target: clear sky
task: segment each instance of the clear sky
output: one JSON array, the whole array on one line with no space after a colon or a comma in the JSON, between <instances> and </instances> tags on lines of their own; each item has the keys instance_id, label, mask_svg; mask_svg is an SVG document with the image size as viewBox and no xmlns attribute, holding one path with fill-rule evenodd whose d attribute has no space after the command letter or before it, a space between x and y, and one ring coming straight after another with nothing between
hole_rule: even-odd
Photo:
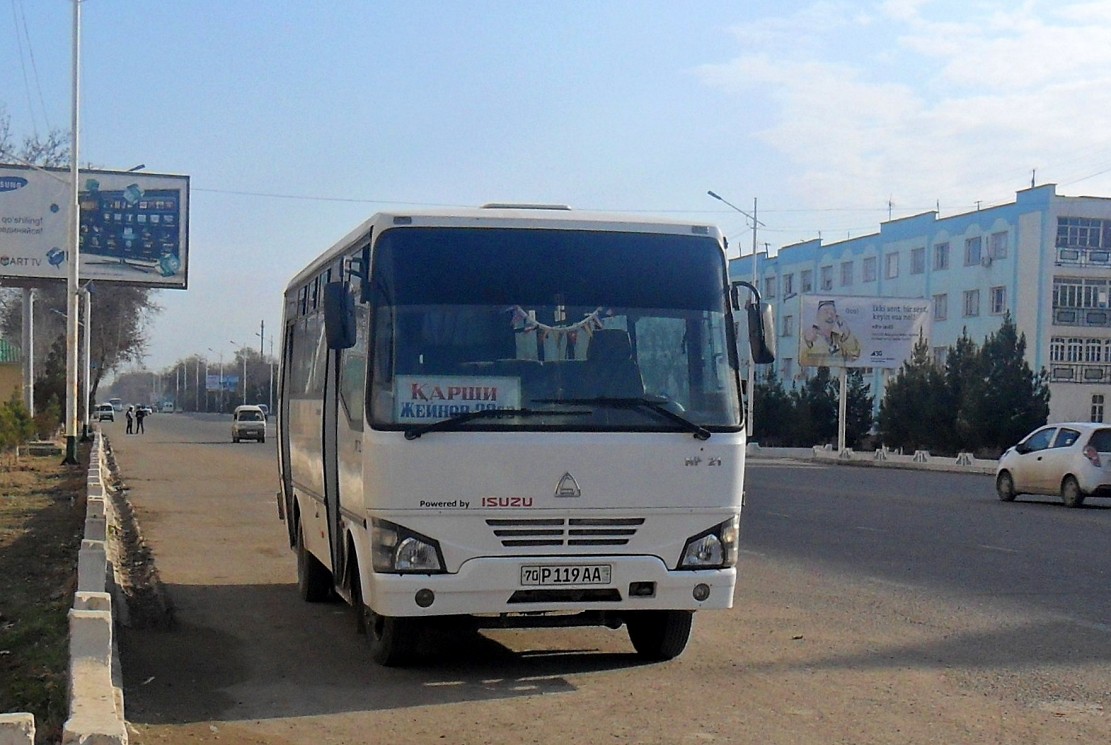
<instances>
[{"instance_id":1,"label":"clear sky","mask_svg":"<svg viewBox=\"0 0 1111 745\"><path fill-rule=\"evenodd\" d=\"M298 269L378 209L400 206L475 205L496 201L565 203L581 209L644 212L715 222L746 252L752 244L748 220L705 194L711 189L748 212L758 198L761 251L820 236L827 242L877 231L880 221L939 208L941 217L1011 200L1032 181L1057 183L1059 194L1111 196L1111 2L1075 0L637 1L422 1L84 0L80 161L96 166L191 176L190 289L157 293L164 310L153 327L148 366L158 370L192 354L234 353L235 343L257 345L260 322L277 331L282 290ZM0 10L0 99L17 137L70 127L71 0L8 0Z\"/></svg>"}]
</instances>

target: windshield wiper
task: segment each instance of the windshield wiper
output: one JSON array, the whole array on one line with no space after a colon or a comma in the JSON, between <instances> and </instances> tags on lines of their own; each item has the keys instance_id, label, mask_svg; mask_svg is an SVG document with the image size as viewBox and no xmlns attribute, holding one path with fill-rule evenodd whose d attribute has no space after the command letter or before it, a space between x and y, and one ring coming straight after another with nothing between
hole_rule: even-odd
<instances>
[{"instance_id":1,"label":"windshield wiper","mask_svg":"<svg viewBox=\"0 0 1111 745\"><path fill-rule=\"evenodd\" d=\"M711 436L711 432L704 427L672 411L664 406L662 402L648 398L628 397L586 397L582 398L544 399L536 399L537 403L589 404L628 409L646 409L684 427L687 431L691 432L696 439L705 440Z\"/></svg>"},{"instance_id":2,"label":"windshield wiper","mask_svg":"<svg viewBox=\"0 0 1111 745\"><path fill-rule=\"evenodd\" d=\"M406 440L414 440L429 432L447 430L466 422L478 419L516 416L521 417L552 415L562 416L575 415L590 415L590 411L575 411L571 412L556 410L541 410L522 408L512 408L510 409L485 409L466 412L450 417L414 427L405 431L404 436Z\"/></svg>"}]
</instances>

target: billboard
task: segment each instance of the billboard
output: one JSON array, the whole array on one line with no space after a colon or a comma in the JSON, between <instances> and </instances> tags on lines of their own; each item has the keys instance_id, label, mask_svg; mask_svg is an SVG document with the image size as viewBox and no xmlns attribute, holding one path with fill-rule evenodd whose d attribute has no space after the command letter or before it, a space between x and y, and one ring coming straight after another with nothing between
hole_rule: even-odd
<instances>
[{"instance_id":1,"label":"billboard","mask_svg":"<svg viewBox=\"0 0 1111 745\"><path fill-rule=\"evenodd\" d=\"M818 295L801 295L800 302L799 364L805 366L876 368L898 368L909 358L920 335L929 340L932 301L920 298L894 298Z\"/></svg>"},{"instance_id":2,"label":"billboard","mask_svg":"<svg viewBox=\"0 0 1111 745\"><path fill-rule=\"evenodd\" d=\"M239 375L226 373L222 375L215 373L209 373L206 375L205 386L206 390L211 391L219 391L221 390L233 392L239 389Z\"/></svg>"},{"instance_id":3,"label":"billboard","mask_svg":"<svg viewBox=\"0 0 1111 745\"><path fill-rule=\"evenodd\" d=\"M187 288L189 180L187 176L82 169L79 175L80 235L80 280L112 281L162 288ZM20 280L67 279L70 239L70 205L72 190L69 170L0 165L0 277Z\"/></svg>"}]
</instances>

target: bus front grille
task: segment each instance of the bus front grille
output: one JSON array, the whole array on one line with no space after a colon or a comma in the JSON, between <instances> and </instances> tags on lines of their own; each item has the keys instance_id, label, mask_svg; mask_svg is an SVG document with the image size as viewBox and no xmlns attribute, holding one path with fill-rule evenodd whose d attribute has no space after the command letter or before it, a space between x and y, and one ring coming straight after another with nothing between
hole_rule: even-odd
<instances>
[{"instance_id":1,"label":"bus front grille","mask_svg":"<svg viewBox=\"0 0 1111 745\"><path fill-rule=\"evenodd\" d=\"M627 545L635 535L639 526L644 523L644 518L510 518L506 519L486 519L487 523L504 547L607 547Z\"/></svg>"}]
</instances>

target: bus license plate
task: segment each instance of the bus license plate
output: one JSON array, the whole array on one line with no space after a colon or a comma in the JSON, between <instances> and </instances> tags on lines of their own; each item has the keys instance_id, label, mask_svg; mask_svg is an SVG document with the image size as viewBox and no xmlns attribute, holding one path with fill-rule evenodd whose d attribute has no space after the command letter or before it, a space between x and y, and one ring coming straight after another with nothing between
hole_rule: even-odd
<instances>
[{"instance_id":1,"label":"bus license plate","mask_svg":"<svg viewBox=\"0 0 1111 745\"><path fill-rule=\"evenodd\" d=\"M521 568L521 586L542 586L596 584L609 584L611 580L611 565L589 564L579 565L525 566Z\"/></svg>"}]
</instances>

